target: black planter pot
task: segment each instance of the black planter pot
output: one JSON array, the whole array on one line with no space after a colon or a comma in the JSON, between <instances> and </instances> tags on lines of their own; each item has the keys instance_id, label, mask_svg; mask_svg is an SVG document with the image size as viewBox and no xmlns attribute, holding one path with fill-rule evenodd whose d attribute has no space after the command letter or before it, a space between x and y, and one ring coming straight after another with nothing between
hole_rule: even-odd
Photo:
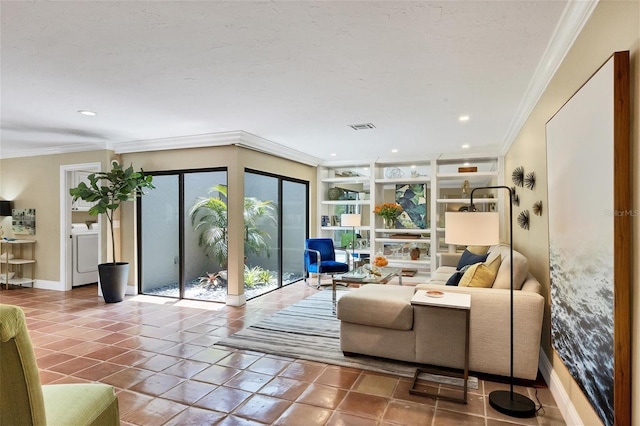
<instances>
[{"instance_id":1,"label":"black planter pot","mask_svg":"<svg viewBox=\"0 0 640 426\"><path fill-rule=\"evenodd\" d=\"M103 296L106 303L114 303L121 302L124 298L127 286L129 269L129 264L126 262L117 262L115 263L106 263L98 265L99 278Z\"/></svg>"}]
</instances>

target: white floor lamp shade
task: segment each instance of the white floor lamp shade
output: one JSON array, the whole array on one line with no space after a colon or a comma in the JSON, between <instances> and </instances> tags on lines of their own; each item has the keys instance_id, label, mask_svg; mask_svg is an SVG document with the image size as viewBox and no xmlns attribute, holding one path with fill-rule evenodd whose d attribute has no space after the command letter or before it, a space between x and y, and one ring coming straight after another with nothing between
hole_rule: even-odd
<instances>
[{"instance_id":1,"label":"white floor lamp shade","mask_svg":"<svg viewBox=\"0 0 640 426\"><path fill-rule=\"evenodd\" d=\"M499 214L495 212L445 212L445 243L459 245L482 245L487 246L494 245L499 243Z\"/></svg>"}]
</instances>

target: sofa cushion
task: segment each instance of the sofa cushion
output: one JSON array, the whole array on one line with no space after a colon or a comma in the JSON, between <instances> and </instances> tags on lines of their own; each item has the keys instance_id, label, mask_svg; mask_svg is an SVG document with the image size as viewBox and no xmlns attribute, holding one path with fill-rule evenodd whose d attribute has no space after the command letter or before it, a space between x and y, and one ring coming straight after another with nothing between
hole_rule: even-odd
<instances>
[{"instance_id":1,"label":"sofa cushion","mask_svg":"<svg viewBox=\"0 0 640 426\"><path fill-rule=\"evenodd\" d=\"M464 287L477 287L488 288L492 287L501 263L501 257L499 254L483 263L478 263L470 266L464 274L459 282L459 286Z\"/></svg>"},{"instance_id":2,"label":"sofa cushion","mask_svg":"<svg viewBox=\"0 0 640 426\"><path fill-rule=\"evenodd\" d=\"M484 262L487 260L488 254L478 255L474 254L469 251L465 249L461 256L456 269L461 270L464 266Z\"/></svg>"},{"instance_id":3,"label":"sofa cushion","mask_svg":"<svg viewBox=\"0 0 640 426\"><path fill-rule=\"evenodd\" d=\"M378 284L368 284L347 293L340 298L337 305L337 316L341 321L384 328L402 330L411 330L413 326L413 309L410 303L414 293L414 287L410 286L382 285Z\"/></svg>"},{"instance_id":4,"label":"sofa cushion","mask_svg":"<svg viewBox=\"0 0 640 426\"><path fill-rule=\"evenodd\" d=\"M510 254L510 249L508 245L501 244L490 249L490 254L500 253L502 258L503 259L492 288L505 289L510 289L510 267L511 263ZM514 290L520 290L529 273L528 262L527 258L520 253L514 250L513 252L514 278Z\"/></svg>"}]
</instances>

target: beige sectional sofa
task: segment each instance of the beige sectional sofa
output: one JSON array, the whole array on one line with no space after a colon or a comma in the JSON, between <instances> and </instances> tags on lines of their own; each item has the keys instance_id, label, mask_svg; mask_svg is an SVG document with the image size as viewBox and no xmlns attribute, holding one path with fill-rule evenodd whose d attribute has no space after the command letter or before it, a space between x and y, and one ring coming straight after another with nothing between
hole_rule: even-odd
<instances>
[{"instance_id":1,"label":"beige sectional sofa","mask_svg":"<svg viewBox=\"0 0 640 426\"><path fill-rule=\"evenodd\" d=\"M341 322L340 328L341 350L348 355L360 354L445 367L462 368L464 361L464 332L465 318L460 312L409 304L414 292L432 289L453 292L463 292L471 295L470 329L470 371L505 376L510 376L510 273L509 246L499 245L489 248L489 260L500 253L501 262L492 288L459 287L443 285L455 271L460 254L442 254L441 265L433 274L432 280L428 283L415 286L379 285L371 284L352 290L338 300L337 315ZM514 250L514 308L514 377L531 380L537 376L544 305L540 283L529 273L527 259Z\"/></svg>"}]
</instances>

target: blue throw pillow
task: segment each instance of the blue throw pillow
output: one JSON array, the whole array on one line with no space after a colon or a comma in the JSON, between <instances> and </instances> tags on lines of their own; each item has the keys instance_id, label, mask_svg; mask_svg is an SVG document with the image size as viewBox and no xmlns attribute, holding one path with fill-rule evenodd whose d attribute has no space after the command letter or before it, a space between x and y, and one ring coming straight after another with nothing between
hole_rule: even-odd
<instances>
[{"instance_id":1,"label":"blue throw pillow","mask_svg":"<svg viewBox=\"0 0 640 426\"><path fill-rule=\"evenodd\" d=\"M459 260L456 270L461 270L465 266L472 265L478 263L482 263L486 261L489 254L477 255L472 253L465 249Z\"/></svg>"},{"instance_id":2,"label":"blue throw pillow","mask_svg":"<svg viewBox=\"0 0 640 426\"><path fill-rule=\"evenodd\" d=\"M459 283L461 279L464 274L464 272L460 271L456 271L448 280L446 283L446 286L458 286Z\"/></svg>"},{"instance_id":3,"label":"blue throw pillow","mask_svg":"<svg viewBox=\"0 0 640 426\"><path fill-rule=\"evenodd\" d=\"M446 283L447 286L458 286L461 279L464 275L471 265L467 265L461 268L461 270L457 271L450 277Z\"/></svg>"}]
</instances>

